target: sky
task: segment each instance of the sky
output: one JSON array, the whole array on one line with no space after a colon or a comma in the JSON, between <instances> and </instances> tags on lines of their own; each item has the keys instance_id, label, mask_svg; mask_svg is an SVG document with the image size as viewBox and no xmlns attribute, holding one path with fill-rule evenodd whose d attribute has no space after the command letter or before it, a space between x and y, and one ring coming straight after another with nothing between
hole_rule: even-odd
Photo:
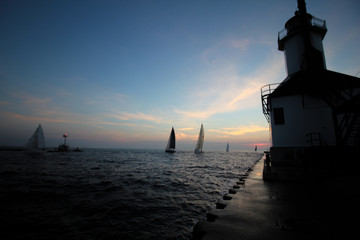
<instances>
[{"instance_id":1,"label":"sky","mask_svg":"<svg viewBox=\"0 0 360 240\"><path fill-rule=\"evenodd\" d=\"M205 135L204 151L225 150L227 141L230 145L230 150L251 150L256 144L261 151L269 148L269 126L262 112L260 88L266 84L282 82L287 76L283 52L277 50L277 37L287 20L292 17L297 9L297 0L199 0L195 1L179 0L168 1L136 0L129 1L57 0L2 0L0 5L0 130L2 134L0 146L24 146L40 122L44 130L46 145L53 148L63 142L62 135L67 132L69 147L129 148L165 149L172 126L176 132L177 149L188 150L194 149L201 125L204 124ZM328 31L323 41L327 69L354 76L360 76L360 0L306 0L307 11L318 18L326 20Z\"/></svg>"}]
</instances>

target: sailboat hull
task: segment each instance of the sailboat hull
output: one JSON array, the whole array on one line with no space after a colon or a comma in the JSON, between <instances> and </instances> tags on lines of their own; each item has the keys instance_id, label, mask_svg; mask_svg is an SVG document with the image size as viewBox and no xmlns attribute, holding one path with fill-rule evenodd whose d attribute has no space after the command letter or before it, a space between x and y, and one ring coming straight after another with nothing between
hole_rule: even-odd
<instances>
[{"instance_id":1,"label":"sailboat hull","mask_svg":"<svg viewBox=\"0 0 360 240\"><path fill-rule=\"evenodd\" d=\"M169 150L165 150L165 152L170 153L175 153L177 151L170 149Z\"/></svg>"}]
</instances>

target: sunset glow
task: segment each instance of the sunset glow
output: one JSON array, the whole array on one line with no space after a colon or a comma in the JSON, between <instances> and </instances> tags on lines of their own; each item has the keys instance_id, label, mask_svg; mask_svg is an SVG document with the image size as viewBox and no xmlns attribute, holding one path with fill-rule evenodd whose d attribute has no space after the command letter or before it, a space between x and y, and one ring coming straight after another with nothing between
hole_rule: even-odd
<instances>
[{"instance_id":1,"label":"sunset glow","mask_svg":"<svg viewBox=\"0 0 360 240\"><path fill-rule=\"evenodd\" d=\"M88 3L84 1L36 1L1 1L0 6L0 27L2 34L0 50L0 129L4 134L0 141L0 145L13 146L23 146L37 126L41 122L48 147L57 146L65 132L70 136L67 141L68 145L84 147L135 148L165 148L172 126L176 132L177 149L191 149L195 146L201 123L205 130L204 150L223 150L228 141L232 150L251 150L257 145L260 151L267 149L270 145L268 124L262 113L259 89L266 84L282 82L287 76L282 52L277 50L277 35L295 10L296 0L256 1L139 1L110 1ZM360 51L358 44L360 40L360 17L358 13L360 2L355 0L331 1L306 1L310 13L326 20L328 32L323 42L328 69L351 75L359 73Z\"/></svg>"}]
</instances>

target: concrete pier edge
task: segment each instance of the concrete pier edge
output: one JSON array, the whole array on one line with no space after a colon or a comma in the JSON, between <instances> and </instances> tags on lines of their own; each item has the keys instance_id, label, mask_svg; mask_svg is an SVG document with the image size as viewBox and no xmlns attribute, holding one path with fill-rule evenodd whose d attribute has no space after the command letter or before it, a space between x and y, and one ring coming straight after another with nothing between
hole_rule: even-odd
<instances>
[{"instance_id":1,"label":"concrete pier edge","mask_svg":"<svg viewBox=\"0 0 360 240\"><path fill-rule=\"evenodd\" d=\"M247 169L247 171L241 174L240 175L239 179L233 187L234 188L230 188L228 193L224 194L223 198L218 201L215 206L215 209L225 209L232 199L233 198L232 196L237 193L240 188L245 186L245 182L250 173L253 171L254 166L264 161L265 157L265 155L264 155L255 162L252 166ZM206 222L202 221L198 221L193 228L192 239L194 240L198 240L202 239L206 232L204 229L204 226ZM213 210L210 210L207 214L207 222L215 222L218 216L218 215L213 212Z\"/></svg>"},{"instance_id":2,"label":"concrete pier edge","mask_svg":"<svg viewBox=\"0 0 360 240\"><path fill-rule=\"evenodd\" d=\"M223 198L228 200L219 200L219 208L211 209L207 215L207 221L198 221L193 229L192 240L207 240L220 239L224 240L241 239L312 239L316 238L323 239L327 237L345 239L350 238L357 233L358 223L357 218L360 213L360 175L351 169L347 169L345 165L338 173L330 176L326 175L304 176L301 181L280 181L270 180L264 181L263 177L265 161L265 156L263 156L244 179L240 179L239 182L244 181L245 187L235 188L233 194L225 194ZM278 171L272 167L272 171Z\"/></svg>"}]
</instances>

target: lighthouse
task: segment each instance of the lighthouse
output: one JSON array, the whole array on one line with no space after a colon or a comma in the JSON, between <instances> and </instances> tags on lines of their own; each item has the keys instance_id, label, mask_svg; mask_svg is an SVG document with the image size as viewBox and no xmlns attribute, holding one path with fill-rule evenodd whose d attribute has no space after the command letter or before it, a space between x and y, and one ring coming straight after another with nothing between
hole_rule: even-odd
<instances>
[{"instance_id":1,"label":"lighthouse","mask_svg":"<svg viewBox=\"0 0 360 240\"><path fill-rule=\"evenodd\" d=\"M284 51L288 76L300 70L318 70L326 68L325 59L322 41L324 38L327 31L326 22L307 13L306 6L304 1L298 1L298 6L299 10L295 12L295 16L288 20L285 25L285 29L279 32L278 37L278 48L280 51Z\"/></svg>"},{"instance_id":2,"label":"lighthouse","mask_svg":"<svg viewBox=\"0 0 360 240\"><path fill-rule=\"evenodd\" d=\"M330 172L335 170L340 161L345 161L344 158L351 159L355 154L360 145L360 79L355 77L327 70L323 45L323 41L327 32L326 21L315 17L307 12L305 0L298 0L298 9L293 16L285 24L285 29L278 33L278 50L284 52L287 73L287 77L279 84L270 84L261 88L261 97L263 112L269 124L271 135L271 146L270 151L272 168L288 169L288 176L300 176L309 171L317 171Z\"/></svg>"}]
</instances>

